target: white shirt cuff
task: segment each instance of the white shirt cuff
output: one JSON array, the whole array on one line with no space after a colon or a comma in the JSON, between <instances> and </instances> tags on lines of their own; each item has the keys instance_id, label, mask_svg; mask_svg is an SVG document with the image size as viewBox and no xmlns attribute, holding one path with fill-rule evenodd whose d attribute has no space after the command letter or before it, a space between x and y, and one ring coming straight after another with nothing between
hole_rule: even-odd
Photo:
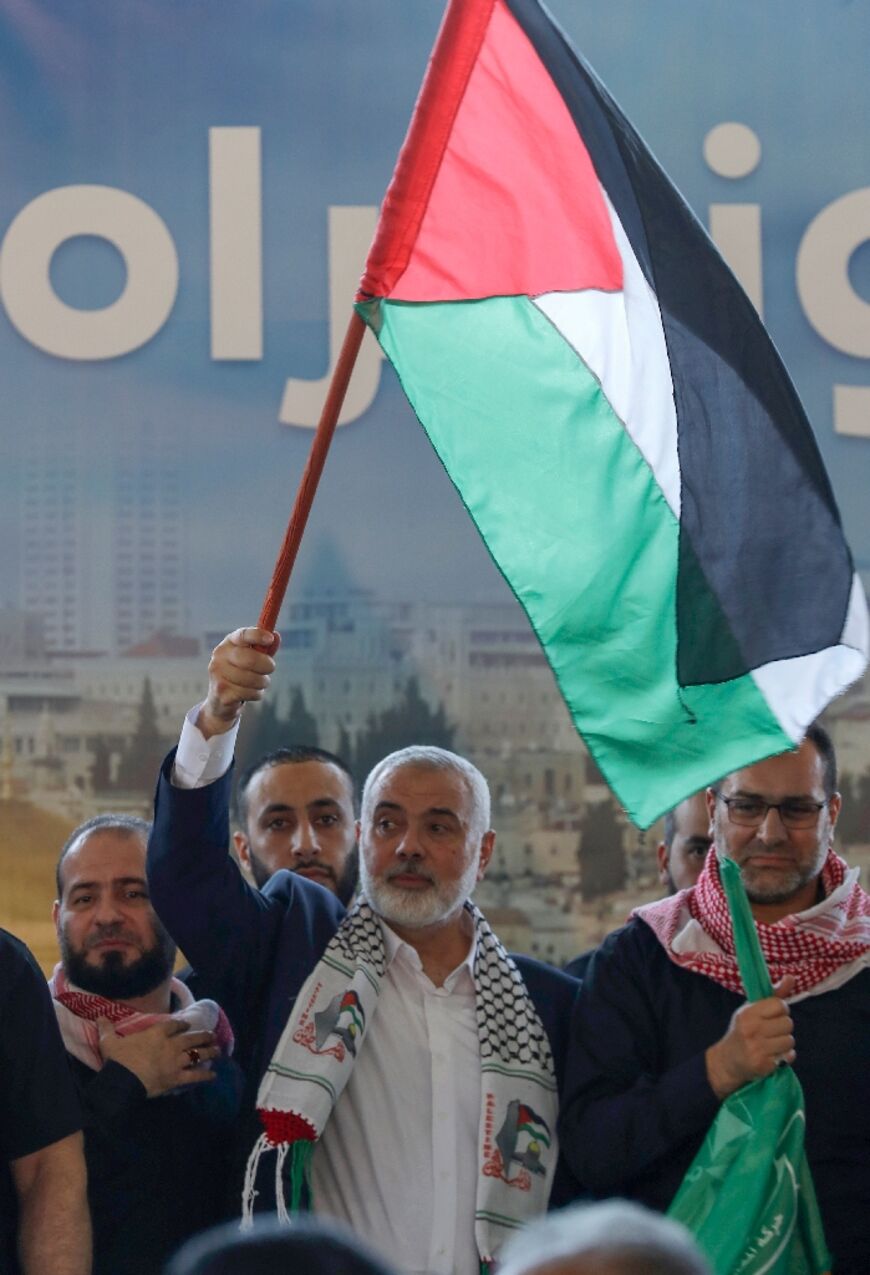
<instances>
[{"instance_id":1,"label":"white shirt cuff","mask_svg":"<svg viewBox=\"0 0 870 1275\"><path fill-rule=\"evenodd\" d=\"M238 720L227 732L206 739L195 724L197 716L202 705L198 704L187 713L183 725L171 776L172 785L187 789L203 787L213 782L226 773L232 763L239 726Z\"/></svg>"}]
</instances>

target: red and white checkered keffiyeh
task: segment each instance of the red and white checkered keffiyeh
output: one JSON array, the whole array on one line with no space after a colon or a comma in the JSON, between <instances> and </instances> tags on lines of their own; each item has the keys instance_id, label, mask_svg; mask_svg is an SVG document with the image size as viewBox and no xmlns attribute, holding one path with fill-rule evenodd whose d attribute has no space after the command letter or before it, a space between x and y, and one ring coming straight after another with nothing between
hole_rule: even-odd
<instances>
[{"instance_id":1,"label":"red and white checkered keffiyeh","mask_svg":"<svg viewBox=\"0 0 870 1275\"><path fill-rule=\"evenodd\" d=\"M808 910L785 917L773 924L755 923L761 947L774 985L786 974L795 977L795 989L790 1001L836 988L870 965L870 896L858 885L858 869L851 869L830 849L821 876L825 899ZM635 910L632 914L649 925L675 964L708 977L737 994L745 995L736 960L732 926L715 850L711 849L696 886Z\"/></svg>"},{"instance_id":2,"label":"red and white checkered keffiyeh","mask_svg":"<svg viewBox=\"0 0 870 1275\"><path fill-rule=\"evenodd\" d=\"M104 1018L110 1021L119 1035L125 1036L141 1031L155 1023L175 1019L185 1022L193 1029L213 1031L222 1054L231 1055L234 1043L232 1029L222 1009L212 1000L196 1001L187 987L174 977L171 982L171 992L175 1003L181 1007L172 1014L146 1014L134 1010L122 1002L111 1000L82 990L67 981L62 965L58 964L55 968L49 984L62 1037L67 1051L93 1070L100 1070L103 1064L97 1020Z\"/></svg>"}]
</instances>

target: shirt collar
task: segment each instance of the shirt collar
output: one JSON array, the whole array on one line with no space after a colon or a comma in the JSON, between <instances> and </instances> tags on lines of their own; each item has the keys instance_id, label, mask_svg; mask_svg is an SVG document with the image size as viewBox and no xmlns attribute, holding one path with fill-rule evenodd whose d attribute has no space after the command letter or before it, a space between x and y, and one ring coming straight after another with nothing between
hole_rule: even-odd
<instances>
[{"instance_id":1,"label":"shirt collar","mask_svg":"<svg viewBox=\"0 0 870 1275\"><path fill-rule=\"evenodd\" d=\"M416 949L401 938L382 918L378 917L384 937L386 964L387 970L397 958L416 972L423 973L422 963ZM447 991L451 991L463 975L472 986L474 962L477 950L477 926L475 925L469 950L465 958L450 974L443 985Z\"/></svg>"}]
</instances>

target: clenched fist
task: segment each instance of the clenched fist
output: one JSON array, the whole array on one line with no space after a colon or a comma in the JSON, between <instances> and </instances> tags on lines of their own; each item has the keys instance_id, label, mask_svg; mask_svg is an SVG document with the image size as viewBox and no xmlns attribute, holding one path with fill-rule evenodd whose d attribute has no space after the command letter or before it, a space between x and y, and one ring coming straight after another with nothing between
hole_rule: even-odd
<instances>
[{"instance_id":1,"label":"clenched fist","mask_svg":"<svg viewBox=\"0 0 870 1275\"><path fill-rule=\"evenodd\" d=\"M280 644L280 636L255 627L237 629L226 637L214 650L208 667L209 683L207 696L198 714L196 724L205 738L226 732L239 720L245 702L261 700L275 668L274 656Z\"/></svg>"},{"instance_id":2,"label":"clenched fist","mask_svg":"<svg viewBox=\"0 0 870 1275\"><path fill-rule=\"evenodd\" d=\"M785 1000L794 990L794 979L787 975L775 987L773 996L743 1005L733 1014L728 1030L723 1038L707 1050L705 1056L708 1080L717 1096L723 1099L747 1083L771 1074L779 1064L793 1062L796 1056L792 1019Z\"/></svg>"}]
</instances>

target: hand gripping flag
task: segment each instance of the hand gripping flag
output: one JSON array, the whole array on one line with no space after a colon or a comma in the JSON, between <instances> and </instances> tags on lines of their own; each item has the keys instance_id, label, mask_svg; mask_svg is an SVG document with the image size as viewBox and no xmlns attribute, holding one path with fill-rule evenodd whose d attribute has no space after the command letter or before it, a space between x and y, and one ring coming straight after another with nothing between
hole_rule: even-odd
<instances>
[{"instance_id":1,"label":"hand gripping flag","mask_svg":"<svg viewBox=\"0 0 870 1275\"><path fill-rule=\"evenodd\" d=\"M768 1077L745 1086L725 1100L668 1211L691 1230L717 1275L823 1275L831 1270L815 1193L804 1149L805 1116L802 1088L791 1067L784 1067ZM722 858L719 866L732 918L737 962L749 1001L771 996L773 991L740 874L735 862Z\"/></svg>"},{"instance_id":2,"label":"hand gripping flag","mask_svg":"<svg viewBox=\"0 0 870 1275\"><path fill-rule=\"evenodd\" d=\"M451 0L383 209L357 300L498 566L530 617L578 728L607 779L637 824L645 825L686 795L739 766L792 747L826 703L860 675L867 662L867 609L816 443L790 380L755 311L695 218L605 90L535 0Z\"/></svg>"}]
</instances>

